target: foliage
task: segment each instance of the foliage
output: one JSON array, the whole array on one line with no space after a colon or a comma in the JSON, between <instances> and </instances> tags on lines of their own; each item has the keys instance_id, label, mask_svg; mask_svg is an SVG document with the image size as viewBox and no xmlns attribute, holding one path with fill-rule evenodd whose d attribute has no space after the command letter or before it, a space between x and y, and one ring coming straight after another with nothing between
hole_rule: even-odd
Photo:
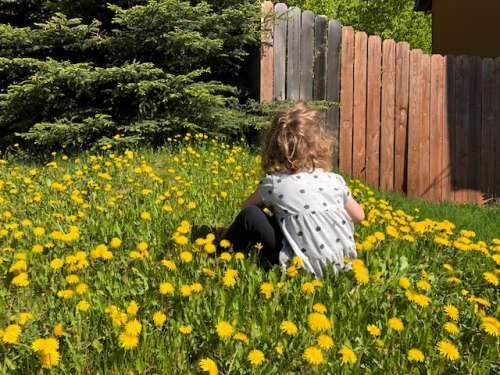
<instances>
[{"instance_id":1,"label":"foliage","mask_svg":"<svg viewBox=\"0 0 500 375\"><path fill-rule=\"evenodd\" d=\"M499 209L484 212L484 221L468 215L458 205L444 219L418 213L409 201L402 207L388 194L383 195L356 180L347 179L354 197L363 204L367 219L356 228L355 237L359 258L353 271L318 279L299 270L281 271L276 267L266 272L257 266L258 250L251 248L248 253L213 253L214 242L202 227L228 225L238 212L242 201L255 189L261 176L256 156L242 144L225 142L220 138L186 134L172 136L161 150L137 149L120 151L104 143L100 152L86 152L72 158L65 153L47 153L49 160L41 164L9 157L0 160L0 373L34 374L49 366L54 373L142 373L176 374L199 373L201 359L212 359L221 373L254 374L424 373L441 374L467 374L472 367L477 374L498 373L499 318L498 267L500 262ZM55 339L57 344L41 346L59 361L43 362L38 339ZM439 348L456 349L458 356L447 357ZM351 349L355 360L343 363L342 359ZM411 349L420 349L424 358L414 355L408 356ZM485 221L493 222L489 230L485 230Z\"/></svg>"},{"instance_id":2,"label":"foliage","mask_svg":"<svg viewBox=\"0 0 500 375\"><path fill-rule=\"evenodd\" d=\"M240 134L246 130L238 100L242 92L231 85L235 82L248 54L248 49L260 41L258 33L260 4L256 1L234 1L223 7L201 1L156 0L144 1L115 1L106 5L106 11L101 14L90 8L95 5L102 10L104 5L91 0L82 3L65 1L4 1L0 2L0 15L10 15L20 22L0 25L0 129L2 133L0 144L6 145L16 141L15 134L38 148L43 145L48 148L59 146L85 148L119 133L123 136L119 141L160 143L173 129L194 129L225 134ZM32 17L18 13L22 9L30 9Z\"/></svg>"},{"instance_id":3,"label":"foliage","mask_svg":"<svg viewBox=\"0 0 500 375\"><path fill-rule=\"evenodd\" d=\"M61 63L52 60L37 66L38 71L19 84L12 84L5 93L0 94L0 128L4 134L20 133L21 137L36 144L43 144L48 147L65 144L82 147L91 144L90 140L98 140L100 135L108 137L122 131L125 136L131 132L136 137L141 134L143 139L159 141L166 134L176 128L188 128L210 132L233 133L240 133L243 129L237 131L238 123L231 123L233 110L227 106L231 100L223 94L235 95L237 91L233 87L214 82L203 82L198 80L206 70L196 70L184 75L173 75L165 72L149 63L134 63L116 67L105 68L95 67L87 63L74 64ZM153 120L156 127L152 128L152 122L143 123L144 120ZM69 133L65 136L61 136L64 129ZM81 143L76 140L82 141L86 139L89 143ZM101 119L106 119L104 127ZM90 129L83 129L87 124ZM71 142L72 136L77 137Z\"/></svg>"},{"instance_id":4,"label":"foliage","mask_svg":"<svg viewBox=\"0 0 500 375\"><path fill-rule=\"evenodd\" d=\"M344 25L352 26L356 29L374 35L378 35L386 39L390 38L399 41L409 42L411 47L421 49L425 52L431 53L432 33L432 23L431 16L423 13L414 11L415 0L288 0L284 2L291 6L297 6L304 10L308 9L318 14L323 14L330 18L339 20Z\"/></svg>"}]
</instances>

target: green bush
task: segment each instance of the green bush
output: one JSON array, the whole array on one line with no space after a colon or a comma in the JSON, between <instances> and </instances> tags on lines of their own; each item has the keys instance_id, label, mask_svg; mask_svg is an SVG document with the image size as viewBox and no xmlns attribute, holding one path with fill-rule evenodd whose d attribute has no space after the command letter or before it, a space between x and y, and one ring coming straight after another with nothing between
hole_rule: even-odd
<instances>
[{"instance_id":1,"label":"green bush","mask_svg":"<svg viewBox=\"0 0 500 375\"><path fill-rule=\"evenodd\" d=\"M151 121L155 121L156 130L147 132L142 139L160 136L169 131L188 128L210 132L234 133L234 125L227 124L227 112L234 111L227 104L237 92L233 87L215 82L198 81L206 70L196 70L184 75L172 75L149 63L133 63L118 67L102 68L86 63L75 64L61 63L52 60L38 66L38 71L20 84L11 84L6 92L0 94L0 132L7 135L20 134L23 139L39 144L42 139L47 146L72 143L62 139L71 138L72 131L77 138L83 133L82 140L74 143L80 147L88 145L84 140L92 143L97 137L106 136L128 129L137 136L138 125L148 119L151 129ZM68 128L68 137L62 137L61 131ZM88 132L81 128L86 124L92 127ZM162 124L166 126L165 132L161 131ZM75 124L73 130L69 130L70 124ZM50 124L54 124L55 130L51 131Z\"/></svg>"},{"instance_id":2,"label":"green bush","mask_svg":"<svg viewBox=\"0 0 500 375\"><path fill-rule=\"evenodd\" d=\"M18 135L28 145L49 148L59 146L83 148L109 140L118 132L123 134L119 142L161 142L165 135L186 128L226 134L241 134L247 125L238 98L242 92L229 84L236 81L249 49L259 45L260 2L252 0L233 1L222 7L220 2L164 0L134 1L114 1L106 5L106 12L99 14L77 2L61 1L0 1L0 15L5 22L7 14L18 21L0 25L0 141L4 145L16 141ZM93 1L85 1L88 7L95 5L103 9L103 4ZM31 16L21 14L19 9L30 9ZM9 6L17 3L19 8Z\"/></svg>"}]
</instances>

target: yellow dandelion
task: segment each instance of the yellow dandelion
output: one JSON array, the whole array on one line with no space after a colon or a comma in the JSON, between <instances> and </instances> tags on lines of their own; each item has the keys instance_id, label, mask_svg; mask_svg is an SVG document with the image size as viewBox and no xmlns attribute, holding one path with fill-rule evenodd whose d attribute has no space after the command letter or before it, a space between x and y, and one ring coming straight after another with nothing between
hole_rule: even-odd
<instances>
[{"instance_id":1,"label":"yellow dandelion","mask_svg":"<svg viewBox=\"0 0 500 375\"><path fill-rule=\"evenodd\" d=\"M419 280L416 284L417 288L418 288L425 291L430 291L431 289L431 285L427 280L423 279L421 280Z\"/></svg>"},{"instance_id":2,"label":"yellow dandelion","mask_svg":"<svg viewBox=\"0 0 500 375\"><path fill-rule=\"evenodd\" d=\"M325 363L325 359L321 350L321 349L315 346L311 346L307 348L306 348L303 354L304 359L309 363L313 365L319 365Z\"/></svg>"},{"instance_id":3,"label":"yellow dandelion","mask_svg":"<svg viewBox=\"0 0 500 375\"><path fill-rule=\"evenodd\" d=\"M311 330L316 331L320 331L327 330L331 329L332 325L329 319L324 314L318 313L314 312L316 313L310 313L308 316L308 323Z\"/></svg>"},{"instance_id":4,"label":"yellow dandelion","mask_svg":"<svg viewBox=\"0 0 500 375\"><path fill-rule=\"evenodd\" d=\"M431 302L431 299L428 297L424 295L420 294L416 294L414 297L414 302L421 307L426 308L428 307Z\"/></svg>"},{"instance_id":5,"label":"yellow dandelion","mask_svg":"<svg viewBox=\"0 0 500 375\"><path fill-rule=\"evenodd\" d=\"M193 254L191 252L187 251L184 251L180 253L180 258L183 263L188 263L192 262L193 258Z\"/></svg>"},{"instance_id":6,"label":"yellow dandelion","mask_svg":"<svg viewBox=\"0 0 500 375\"><path fill-rule=\"evenodd\" d=\"M53 334L57 337L61 337L60 336L64 335L64 325L62 323L58 323L54 326L53 330Z\"/></svg>"},{"instance_id":7,"label":"yellow dandelion","mask_svg":"<svg viewBox=\"0 0 500 375\"><path fill-rule=\"evenodd\" d=\"M381 332L380 328L375 325L371 324L370 323L367 327L367 331L373 336L377 337L380 336Z\"/></svg>"},{"instance_id":8,"label":"yellow dandelion","mask_svg":"<svg viewBox=\"0 0 500 375\"><path fill-rule=\"evenodd\" d=\"M127 308L127 312L128 314L133 316L137 313L139 308L138 304L134 301L132 301L128 304Z\"/></svg>"},{"instance_id":9,"label":"yellow dandelion","mask_svg":"<svg viewBox=\"0 0 500 375\"><path fill-rule=\"evenodd\" d=\"M486 282L495 286L498 286L499 284L499 280L497 276L492 272L485 272L481 275L483 275L483 277L486 281Z\"/></svg>"},{"instance_id":10,"label":"yellow dandelion","mask_svg":"<svg viewBox=\"0 0 500 375\"><path fill-rule=\"evenodd\" d=\"M126 334L128 333L124 332L120 334L119 339L120 346L125 349L128 350L135 348L138 344L139 340L138 336L134 335Z\"/></svg>"},{"instance_id":11,"label":"yellow dandelion","mask_svg":"<svg viewBox=\"0 0 500 375\"><path fill-rule=\"evenodd\" d=\"M285 320L281 323L280 328L282 332L292 336L296 335L298 333L298 329L297 327L293 322Z\"/></svg>"},{"instance_id":12,"label":"yellow dandelion","mask_svg":"<svg viewBox=\"0 0 500 375\"><path fill-rule=\"evenodd\" d=\"M260 285L260 294L264 296L266 299L270 299L272 295L273 290L273 286L272 283L266 282Z\"/></svg>"},{"instance_id":13,"label":"yellow dandelion","mask_svg":"<svg viewBox=\"0 0 500 375\"><path fill-rule=\"evenodd\" d=\"M399 281L399 285L403 288L406 289L410 288L411 284L411 283L410 279L406 277L401 277Z\"/></svg>"},{"instance_id":14,"label":"yellow dandelion","mask_svg":"<svg viewBox=\"0 0 500 375\"><path fill-rule=\"evenodd\" d=\"M452 343L446 340L441 340L437 345L438 350L441 356L449 360L453 361L459 359L460 356L457 347Z\"/></svg>"},{"instance_id":15,"label":"yellow dandelion","mask_svg":"<svg viewBox=\"0 0 500 375\"><path fill-rule=\"evenodd\" d=\"M236 341L240 341L246 344L249 342L249 339L247 335L243 332L237 332L233 337Z\"/></svg>"},{"instance_id":16,"label":"yellow dandelion","mask_svg":"<svg viewBox=\"0 0 500 375\"><path fill-rule=\"evenodd\" d=\"M156 327L162 327L166 320L166 316L163 312L159 311L157 312L155 312L153 316L153 321Z\"/></svg>"},{"instance_id":17,"label":"yellow dandelion","mask_svg":"<svg viewBox=\"0 0 500 375\"><path fill-rule=\"evenodd\" d=\"M221 321L216 324L216 331L219 337L223 339L227 339L230 338L233 332L233 328L231 324L225 321Z\"/></svg>"},{"instance_id":18,"label":"yellow dandelion","mask_svg":"<svg viewBox=\"0 0 500 375\"><path fill-rule=\"evenodd\" d=\"M58 351L53 351L48 353L42 354L42 368L47 368L47 369L51 368L55 366L59 363L60 357L60 355Z\"/></svg>"},{"instance_id":19,"label":"yellow dandelion","mask_svg":"<svg viewBox=\"0 0 500 375\"><path fill-rule=\"evenodd\" d=\"M228 252L223 252L222 254L221 252L220 258L221 260L226 261L230 261L232 259L232 255Z\"/></svg>"},{"instance_id":20,"label":"yellow dandelion","mask_svg":"<svg viewBox=\"0 0 500 375\"><path fill-rule=\"evenodd\" d=\"M220 246L223 248L230 248L231 246L231 242L229 240L225 239L224 239L220 241Z\"/></svg>"},{"instance_id":21,"label":"yellow dandelion","mask_svg":"<svg viewBox=\"0 0 500 375\"><path fill-rule=\"evenodd\" d=\"M322 334L323 335L318 336L317 341L319 347L323 349L327 350L333 347L334 344L333 340L330 336Z\"/></svg>"},{"instance_id":22,"label":"yellow dandelion","mask_svg":"<svg viewBox=\"0 0 500 375\"><path fill-rule=\"evenodd\" d=\"M200 360L199 365L200 369L205 372L206 372L210 375L217 375L218 373L218 368L216 362L209 358L204 358Z\"/></svg>"},{"instance_id":23,"label":"yellow dandelion","mask_svg":"<svg viewBox=\"0 0 500 375\"><path fill-rule=\"evenodd\" d=\"M140 333L142 328L142 324L136 319L134 319L126 323L125 328L125 333L129 335L133 335L138 336Z\"/></svg>"},{"instance_id":24,"label":"yellow dandelion","mask_svg":"<svg viewBox=\"0 0 500 375\"><path fill-rule=\"evenodd\" d=\"M404 325L401 319L396 317L395 317L388 319L388 324L389 328L398 332L399 332L403 331L404 327Z\"/></svg>"},{"instance_id":25,"label":"yellow dandelion","mask_svg":"<svg viewBox=\"0 0 500 375\"><path fill-rule=\"evenodd\" d=\"M174 294L174 287L171 283L167 282L164 282L160 284L159 290L160 294L166 295L170 295Z\"/></svg>"},{"instance_id":26,"label":"yellow dandelion","mask_svg":"<svg viewBox=\"0 0 500 375\"><path fill-rule=\"evenodd\" d=\"M500 321L494 317L492 316L486 316L482 318L481 328L487 333L492 336L500 337Z\"/></svg>"},{"instance_id":27,"label":"yellow dandelion","mask_svg":"<svg viewBox=\"0 0 500 375\"><path fill-rule=\"evenodd\" d=\"M182 325L179 327L179 331L183 334L190 334L192 331L192 327L188 325Z\"/></svg>"},{"instance_id":28,"label":"yellow dandelion","mask_svg":"<svg viewBox=\"0 0 500 375\"><path fill-rule=\"evenodd\" d=\"M343 365L346 364L355 364L357 360L357 356L353 350L345 346L339 350L339 354L341 354L341 360Z\"/></svg>"},{"instance_id":29,"label":"yellow dandelion","mask_svg":"<svg viewBox=\"0 0 500 375\"><path fill-rule=\"evenodd\" d=\"M169 270L171 271L175 271L177 268L175 262L174 262L171 260L162 260L161 263L164 266Z\"/></svg>"},{"instance_id":30,"label":"yellow dandelion","mask_svg":"<svg viewBox=\"0 0 500 375\"><path fill-rule=\"evenodd\" d=\"M455 323L451 322L446 322L443 326L444 330L451 334L456 335L458 334L459 330L458 326Z\"/></svg>"},{"instance_id":31,"label":"yellow dandelion","mask_svg":"<svg viewBox=\"0 0 500 375\"><path fill-rule=\"evenodd\" d=\"M118 248L120 247L122 243L121 239L117 238L118 237L114 237L111 239L110 246L113 248Z\"/></svg>"},{"instance_id":32,"label":"yellow dandelion","mask_svg":"<svg viewBox=\"0 0 500 375\"><path fill-rule=\"evenodd\" d=\"M444 309L447 316L453 320L456 321L458 321L459 317L459 310L453 305L447 304Z\"/></svg>"},{"instance_id":33,"label":"yellow dandelion","mask_svg":"<svg viewBox=\"0 0 500 375\"><path fill-rule=\"evenodd\" d=\"M90 308L90 303L87 301L85 300L81 300L77 305L78 310L85 312L86 311Z\"/></svg>"},{"instance_id":34,"label":"yellow dandelion","mask_svg":"<svg viewBox=\"0 0 500 375\"><path fill-rule=\"evenodd\" d=\"M320 303L315 303L312 308L313 308L313 311L324 314L327 312L326 306L324 304Z\"/></svg>"},{"instance_id":35,"label":"yellow dandelion","mask_svg":"<svg viewBox=\"0 0 500 375\"><path fill-rule=\"evenodd\" d=\"M284 349L283 345L279 344L275 347L275 351L279 354L277 355L282 355L284 353Z\"/></svg>"},{"instance_id":36,"label":"yellow dandelion","mask_svg":"<svg viewBox=\"0 0 500 375\"><path fill-rule=\"evenodd\" d=\"M13 344L17 342L19 337L21 333L21 326L16 324L12 324L7 326L3 332L2 339L3 342L9 344Z\"/></svg>"},{"instance_id":37,"label":"yellow dandelion","mask_svg":"<svg viewBox=\"0 0 500 375\"><path fill-rule=\"evenodd\" d=\"M413 362L423 362L425 359L425 357L423 353L419 349L413 348L408 351L408 360L412 361Z\"/></svg>"},{"instance_id":38,"label":"yellow dandelion","mask_svg":"<svg viewBox=\"0 0 500 375\"><path fill-rule=\"evenodd\" d=\"M265 360L265 356L263 352L257 349L254 349L250 351L247 357L247 358L251 365L256 366L258 366L262 364Z\"/></svg>"}]
</instances>

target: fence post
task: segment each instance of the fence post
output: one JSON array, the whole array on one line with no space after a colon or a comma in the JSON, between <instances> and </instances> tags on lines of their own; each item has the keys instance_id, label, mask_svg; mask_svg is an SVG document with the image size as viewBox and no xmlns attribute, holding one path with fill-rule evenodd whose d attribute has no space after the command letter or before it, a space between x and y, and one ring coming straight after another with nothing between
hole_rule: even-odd
<instances>
[{"instance_id":1,"label":"fence post","mask_svg":"<svg viewBox=\"0 0 500 375\"><path fill-rule=\"evenodd\" d=\"M273 98L273 66L274 62L273 39L273 23L271 17L268 16L273 9L273 3L270 1L265 1L261 3L261 45L260 68L260 102L271 102Z\"/></svg>"},{"instance_id":2,"label":"fence post","mask_svg":"<svg viewBox=\"0 0 500 375\"><path fill-rule=\"evenodd\" d=\"M339 110L340 94L341 72L341 60L340 56L342 40L342 26L337 20L330 20L328 23L327 41L326 72L326 100L337 103L326 110L326 123L333 133L334 137L338 140L338 147L335 148L333 157L334 165L338 167L340 164L340 123L340 114Z\"/></svg>"}]
</instances>

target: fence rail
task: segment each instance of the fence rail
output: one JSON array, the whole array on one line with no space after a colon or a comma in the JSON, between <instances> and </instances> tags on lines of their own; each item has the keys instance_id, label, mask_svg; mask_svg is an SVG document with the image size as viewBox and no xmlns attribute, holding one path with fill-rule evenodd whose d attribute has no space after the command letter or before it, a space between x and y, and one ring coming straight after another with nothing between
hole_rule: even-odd
<instances>
[{"instance_id":1,"label":"fence rail","mask_svg":"<svg viewBox=\"0 0 500 375\"><path fill-rule=\"evenodd\" d=\"M435 201L482 202L489 198L500 197L500 57L495 59L470 56L454 56L428 55L417 49L411 50L408 43L372 36L319 15L280 3L273 5L269 0L262 4L264 37L261 58L261 100L328 100L341 103L328 109L324 114L326 122L339 140L339 148L334 157L341 171L386 191L397 191Z\"/></svg>"}]
</instances>

